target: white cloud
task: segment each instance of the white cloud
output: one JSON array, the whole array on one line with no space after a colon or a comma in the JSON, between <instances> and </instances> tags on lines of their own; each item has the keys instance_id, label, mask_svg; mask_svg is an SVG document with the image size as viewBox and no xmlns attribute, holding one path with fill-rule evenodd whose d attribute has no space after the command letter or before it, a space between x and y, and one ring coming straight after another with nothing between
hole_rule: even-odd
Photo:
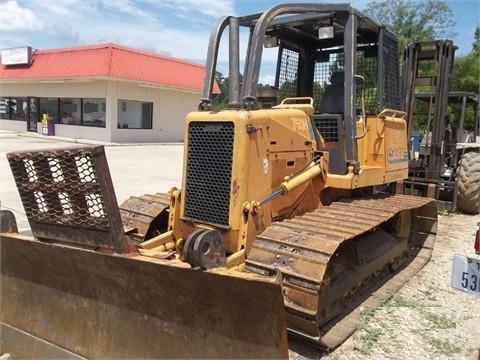
<instances>
[{"instance_id":1,"label":"white cloud","mask_svg":"<svg viewBox=\"0 0 480 360\"><path fill-rule=\"evenodd\" d=\"M47 14L50 16L54 15L57 19L59 15L63 18L78 18L93 12L95 11L95 2L90 0L30 0L30 4L35 5L38 7L43 8L42 14Z\"/></svg>"},{"instance_id":2,"label":"white cloud","mask_svg":"<svg viewBox=\"0 0 480 360\"><path fill-rule=\"evenodd\" d=\"M205 22L204 17L215 18L226 15L235 15L234 1L232 0L170 0L143 0L155 7L173 10L175 16L182 18L189 19L192 21L201 22Z\"/></svg>"},{"instance_id":3,"label":"white cloud","mask_svg":"<svg viewBox=\"0 0 480 360\"><path fill-rule=\"evenodd\" d=\"M87 44L102 42L114 42L201 62L205 60L211 28L216 18L222 15L235 13L233 0L220 1L216 0L58 0L7 0L7 4L12 3L17 9L23 7L24 12L37 15L36 24L42 24L42 29L26 39L33 46L41 48L57 47L82 43ZM228 46L224 46L219 56L223 59L228 58ZM12 34L6 40L19 41ZM196 22L196 28L191 24ZM40 44L38 39L44 39ZM164 24L162 18L168 25Z\"/></svg>"},{"instance_id":4,"label":"white cloud","mask_svg":"<svg viewBox=\"0 0 480 360\"><path fill-rule=\"evenodd\" d=\"M107 9L115 10L116 11L133 16L137 18L147 22L152 22L154 23L158 22L158 18L151 13L146 11L142 10L142 6L139 2L135 2L131 0L101 0L102 5Z\"/></svg>"},{"instance_id":5,"label":"white cloud","mask_svg":"<svg viewBox=\"0 0 480 360\"><path fill-rule=\"evenodd\" d=\"M44 27L44 23L29 9L21 7L16 0L8 0L5 2L0 2L0 31L11 32L32 32L40 30Z\"/></svg>"},{"instance_id":6,"label":"white cloud","mask_svg":"<svg viewBox=\"0 0 480 360\"><path fill-rule=\"evenodd\" d=\"M63 21L59 21L52 26L50 27L49 32L58 39L63 40L77 42L79 39L79 33L70 23Z\"/></svg>"},{"instance_id":7,"label":"white cloud","mask_svg":"<svg viewBox=\"0 0 480 360\"><path fill-rule=\"evenodd\" d=\"M117 22L115 23L110 22L108 23L100 23L95 26L82 25L79 29L82 43L114 42L137 48L141 48L182 58L203 62L206 56L206 51L208 44L209 35L208 31L203 31L199 32L160 27L143 27L133 24Z\"/></svg>"},{"instance_id":8,"label":"white cloud","mask_svg":"<svg viewBox=\"0 0 480 360\"><path fill-rule=\"evenodd\" d=\"M101 42L113 42L201 62L205 61L210 31L216 19L223 15L236 15L235 7L249 8L245 13L251 13L257 11L258 6L270 7L259 2L255 8L242 4L243 0L74 0L6 0L0 0L0 8L13 7L22 15L20 19L25 28L29 16L34 18L32 29L40 30L30 35L21 34L17 37L13 31L1 37L2 42L20 43L26 41L31 45L42 49L79 44L89 44ZM224 34L219 54L219 66L228 59L228 34ZM275 62L277 49L264 49L261 63ZM241 43L240 51L242 60L246 52L246 31L240 31ZM8 12L0 10L0 27L7 23L2 20ZM262 75L265 68L262 64Z\"/></svg>"}]
</instances>

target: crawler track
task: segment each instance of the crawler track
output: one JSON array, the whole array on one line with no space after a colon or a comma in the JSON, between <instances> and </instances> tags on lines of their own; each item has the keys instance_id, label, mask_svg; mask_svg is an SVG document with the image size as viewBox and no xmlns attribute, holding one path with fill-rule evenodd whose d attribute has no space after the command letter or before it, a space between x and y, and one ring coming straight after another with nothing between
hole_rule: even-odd
<instances>
[{"instance_id":1,"label":"crawler track","mask_svg":"<svg viewBox=\"0 0 480 360\"><path fill-rule=\"evenodd\" d=\"M431 256L436 231L437 213L435 200L402 195L382 196L343 200L298 217L271 225L255 240L244 269L260 274L280 278L288 319L289 333L305 341L312 342L323 348L330 349L339 345L357 328L360 317L360 306L377 306L385 301L428 262Z\"/></svg>"},{"instance_id":2,"label":"crawler track","mask_svg":"<svg viewBox=\"0 0 480 360\"><path fill-rule=\"evenodd\" d=\"M147 194L140 196L133 196L123 202L120 206L120 213L124 227L131 238L136 241L141 242L157 235L165 231L167 226L170 195L166 193L158 193L154 194Z\"/></svg>"}]
</instances>

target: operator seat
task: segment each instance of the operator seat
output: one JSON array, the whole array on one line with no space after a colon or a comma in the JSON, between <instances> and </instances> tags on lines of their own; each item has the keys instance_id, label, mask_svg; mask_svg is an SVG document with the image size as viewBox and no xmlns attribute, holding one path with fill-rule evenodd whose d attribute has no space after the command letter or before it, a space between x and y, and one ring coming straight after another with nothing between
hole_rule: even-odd
<instances>
[{"instance_id":1,"label":"operator seat","mask_svg":"<svg viewBox=\"0 0 480 360\"><path fill-rule=\"evenodd\" d=\"M328 151L329 155L329 173L344 175L347 171L346 160L345 147L343 143L344 136L343 131L344 95L344 71L336 71L331 74L330 83L325 90L319 106L320 113L317 113L312 116L312 122L314 126L322 136L323 141L316 140L320 151Z\"/></svg>"},{"instance_id":2,"label":"operator seat","mask_svg":"<svg viewBox=\"0 0 480 360\"><path fill-rule=\"evenodd\" d=\"M344 112L344 71L337 71L332 73L330 81L331 83L326 89L324 93L321 101L320 108L321 112L326 113L335 114L339 114Z\"/></svg>"}]
</instances>

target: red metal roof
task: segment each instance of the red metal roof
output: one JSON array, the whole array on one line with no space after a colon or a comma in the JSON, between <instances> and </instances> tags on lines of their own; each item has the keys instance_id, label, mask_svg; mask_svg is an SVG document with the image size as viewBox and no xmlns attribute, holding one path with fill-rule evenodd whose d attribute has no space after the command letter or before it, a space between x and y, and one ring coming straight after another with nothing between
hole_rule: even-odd
<instances>
[{"instance_id":1,"label":"red metal roof","mask_svg":"<svg viewBox=\"0 0 480 360\"><path fill-rule=\"evenodd\" d=\"M0 79L21 80L78 78L107 77L138 81L162 85L169 87L197 90L201 90L205 73L205 66L180 59L110 43L48 50L35 50L32 56L32 65L5 66L0 64ZM218 84L215 84L215 92L219 92Z\"/></svg>"}]
</instances>

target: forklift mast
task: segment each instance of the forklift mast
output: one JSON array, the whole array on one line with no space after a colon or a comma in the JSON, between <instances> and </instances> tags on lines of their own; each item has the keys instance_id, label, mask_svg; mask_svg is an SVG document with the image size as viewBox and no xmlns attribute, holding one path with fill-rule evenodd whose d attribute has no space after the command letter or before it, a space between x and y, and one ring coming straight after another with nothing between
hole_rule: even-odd
<instances>
[{"instance_id":1,"label":"forklift mast","mask_svg":"<svg viewBox=\"0 0 480 360\"><path fill-rule=\"evenodd\" d=\"M413 43L406 48L404 55L404 73L402 79L404 110L409 114L408 133L410 137L413 132L413 120L415 113L415 105L416 95L420 92L427 92L431 94L430 101L434 105L430 107L433 111L429 110L426 133L426 137L431 130L431 136L427 158L426 178L435 179L439 178L444 157L446 140L445 135L445 130L448 124L448 99L449 81L452 74L455 48L451 40L437 40L435 41Z\"/></svg>"}]
</instances>

